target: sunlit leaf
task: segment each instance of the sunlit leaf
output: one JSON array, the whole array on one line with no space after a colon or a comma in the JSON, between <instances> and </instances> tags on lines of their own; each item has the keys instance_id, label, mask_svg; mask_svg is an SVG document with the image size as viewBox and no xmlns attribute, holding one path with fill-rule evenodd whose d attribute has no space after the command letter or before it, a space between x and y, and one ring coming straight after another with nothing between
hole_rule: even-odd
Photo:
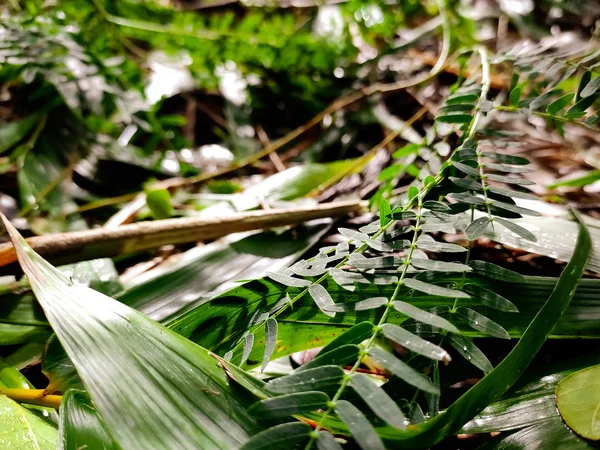
<instances>
[{"instance_id":1,"label":"sunlit leaf","mask_svg":"<svg viewBox=\"0 0 600 450\"><path fill-rule=\"evenodd\" d=\"M439 394L439 388L432 383L429 379L406 363L387 352L381 349L375 348L370 348L368 351L369 356L371 357L385 368L391 373L404 381L422 391L434 394Z\"/></svg>"},{"instance_id":2,"label":"sunlit leaf","mask_svg":"<svg viewBox=\"0 0 600 450\"><path fill-rule=\"evenodd\" d=\"M338 415L352 433L352 436L363 450L384 450L385 448L380 438L371 424L358 408L345 400L340 400L336 402L335 410Z\"/></svg>"},{"instance_id":3,"label":"sunlit leaf","mask_svg":"<svg viewBox=\"0 0 600 450\"><path fill-rule=\"evenodd\" d=\"M493 368L492 364L482 351L468 338L461 335L454 334L449 336L450 343L465 359L485 373L491 372Z\"/></svg>"},{"instance_id":4,"label":"sunlit leaf","mask_svg":"<svg viewBox=\"0 0 600 450\"><path fill-rule=\"evenodd\" d=\"M425 259L419 258L412 258L410 262L415 267L427 270L439 271L448 272L468 272L472 270L472 268L464 264L460 263L442 261Z\"/></svg>"},{"instance_id":5,"label":"sunlit leaf","mask_svg":"<svg viewBox=\"0 0 600 450\"><path fill-rule=\"evenodd\" d=\"M450 356L444 349L396 325L387 323L387 324L382 325L381 330L385 336L398 344L414 352L435 360L450 361Z\"/></svg>"},{"instance_id":6,"label":"sunlit leaf","mask_svg":"<svg viewBox=\"0 0 600 450\"><path fill-rule=\"evenodd\" d=\"M319 436L317 440L317 446L318 450L342 450L342 446L336 441L333 435L326 431L320 431Z\"/></svg>"},{"instance_id":7,"label":"sunlit leaf","mask_svg":"<svg viewBox=\"0 0 600 450\"><path fill-rule=\"evenodd\" d=\"M526 280L521 274L489 262L480 260L474 260L468 263L475 272L496 280L503 281L522 282Z\"/></svg>"},{"instance_id":8,"label":"sunlit leaf","mask_svg":"<svg viewBox=\"0 0 600 450\"><path fill-rule=\"evenodd\" d=\"M480 237L484 234L488 227L490 223L489 217L480 217L469 224L465 231L466 234L469 240L474 240Z\"/></svg>"},{"instance_id":9,"label":"sunlit leaf","mask_svg":"<svg viewBox=\"0 0 600 450\"><path fill-rule=\"evenodd\" d=\"M510 339L508 332L501 326L485 316L472 309L464 307L458 307L455 313L459 316L470 326L491 336L506 339Z\"/></svg>"},{"instance_id":10,"label":"sunlit leaf","mask_svg":"<svg viewBox=\"0 0 600 450\"><path fill-rule=\"evenodd\" d=\"M405 418L404 414L395 402L390 398L388 394L364 374L356 373L351 377L351 385L360 397L379 418L395 428L402 429L406 427Z\"/></svg>"},{"instance_id":11,"label":"sunlit leaf","mask_svg":"<svg viewBox=\"0 0 600 450\"><path fill-rule=\"evenodd\" d=\"M468 283L464 285L463 290L471 295L471 297L480 300L485 305L496 310L508 312L518 312L517 307L512 302L495 292L491 290L478 285Z\"/></svg>"},{"instance_id":12,"label":"sunlit leaf","mask_svg":"<svg viewBox=\"0 0 600 450\"><path fill-rule=\"evenodd\" d=\"M443 318L403 301L395 301L393 304L395 309L399 312L415 320L452 333L461 333L454 325Z\"/></svg>"},{"instance_id":13,"label":"sunlit leaf","mask_svg":"<svg viewBox=\"0 0 600 450\"><path fill-rule=\"evenodd\" d=\"M325 393L316 391L307 391L305 392L291 393L259 401L249 408L249 412L258 417L267 419L278 418L282 418L292 415L315 410L326 407L329 398Z\"/></svg>"},{"instance_id":14,"label":"sunlit leaf","mask_svg":"<svg viewBox=\"0 0 600 450\"><path fill-rule=\"evenodd\" d=\"M263 360L261 367L261 371L263 371L270 360L273 353L275 349L277 338L278 328L278 324L275 318L270 318L266 321L265 328L265 340L266 340L264 353Z\"/></svg>"},{"instance_id":15,"label":"sunlit leaf","mask_svg":"<svg viewBox=\"0 0 600 450\"><path fill-rule=\"evenodd\" d=\"M57 432L56 428L30 410L22 406L4 395L0 395L0 447L7 450L17 449L26 450L55 450L57 447Z\"/></svg>"},{"instance_id":16,"label":"sunlit leaf","mask_svg":"<svg viewBox=\"0 0 600 450\"><path fill-rule=\"evenodd\" d=\"M533 233L521 226L517 224L513 221L505 219L498 217L497 216L494 220L502 225L511 231L523 238L534 242L537 241L537 237Z\"/></svg>"},{"instance_id":17,"label":"sunlit leaf","mask_svg":"<svg viewBox=\"0 0 600 450\"><path fill-rule=\"evenodd\" d=\"M409 278L405 278L404 283L405 285L410 288L427 294L440 296L444 297L459 298L469 298L469 295L463 292L435 285L418 280Z\"/></svg>"},{"instance_id":18,"label":"sunlit leaf","mask_svg":"<svg viewBox=\"0 0 600 450\"><path fill-rule=\"evenodd\" d=\"M318 284L313 284L309 287L308 291L310 295L321 310L325 314L331 317L335 317L335 312L327 309L335 305L330 295L327 291L322 285Z\"/></svg>"}]
</instances>

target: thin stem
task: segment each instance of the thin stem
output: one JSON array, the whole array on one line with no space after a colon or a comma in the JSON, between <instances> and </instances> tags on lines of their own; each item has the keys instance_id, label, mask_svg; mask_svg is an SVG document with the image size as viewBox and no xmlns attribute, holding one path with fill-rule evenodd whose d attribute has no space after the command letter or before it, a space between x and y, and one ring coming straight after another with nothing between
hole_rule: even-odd
<instances>
[{"instance_id":1,"label":"thin stem","mask_svg":"<svg viewBox=\"0 0 600 450\"><path fill-rule=\"evenodd\" d=\"M525 111L519 108L512 106L506 106L498 105L494 107L496 110L510 112L526 114L532 114L536 116L557 121L562 123L566 123L578 126L593 131L597 133L599 129L591 125L586 124L585 122L579 121L574 120L544 112L538 111L531 111L529 110Z\"/></svg>"},{"instance_id":2,"label":"thin stem","mask_svg":"<svg viewBox=\"0 0 600 450\"><path fill-rule=\"evenodd\" d=\"M62 396L58 395L47 395L44 389L29 389L7 388L2 388L0 391L0 395L4 395L13 400L18 402L42 406L58 409L62 400Z\"/></svg>"}]
</instances>

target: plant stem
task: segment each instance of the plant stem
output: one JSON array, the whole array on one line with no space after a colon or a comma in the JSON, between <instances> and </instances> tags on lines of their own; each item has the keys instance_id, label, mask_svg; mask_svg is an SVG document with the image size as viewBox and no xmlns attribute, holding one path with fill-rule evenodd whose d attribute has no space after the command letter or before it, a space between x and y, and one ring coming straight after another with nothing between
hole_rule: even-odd
<instances>
[{"instance_id":1,"label":"plant stem","mask_svg":"<svg viewBox=\"0 0 600 450\"><path fill-rule=\"evenodd\" d=\"M7 388L2 388L0 391L0 395L4 395L13 400L18 402L42 406L58 409L62 400L62 396L58 395L47 395L43 389L29 389Z\"/></svg>"},{"instance_id":2,"label":"plant stem","mask_svg":"<svg viewBox=\"0 0 600 450\"><path fill-rule=\"evenodd\" d=\"M571 124L577 126L593 131L598 134L599 129L591 125L589 125L584 122L573 120L560 116L554 115L549 113L538 111L531 111L529 110L525 111L519 108L512 106L506 106L498 105L494 107L496 110L510 112L526 114L532 114L536 116L541 117L545 119L554 120L558 122Z\"/></svg>"}]
</instances>

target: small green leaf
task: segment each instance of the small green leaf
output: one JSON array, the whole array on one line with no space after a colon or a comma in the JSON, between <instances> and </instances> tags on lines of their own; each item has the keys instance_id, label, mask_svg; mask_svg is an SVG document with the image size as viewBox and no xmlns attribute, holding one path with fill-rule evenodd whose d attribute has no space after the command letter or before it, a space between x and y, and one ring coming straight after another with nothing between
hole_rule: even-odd
<instances>
[{"instance_id":1,"label":"small green leaf","mask_svg":"<svg viewBox=\"0 0 600 450\"><path fill-rule=\"evenodd\" d=\"M240 366L244 364L246 361L252 349L254 342L254 336L252 333L248 333L245 337L244 346L242 357L240 364Z\"/></svg>"},{"instance_id":2,"label":"small green leaf","mask_svg":"<svg viewBox=\"0 0 600 450\"><path fill-rule=\"evenodd\" d=\"M253 415L261 418L268 419L284 418L291 415L309 412L326 407L329 398L326 393L315 391L308 391L304 392L292 393L262 400L254 404L249 408L249 412Z\"/></svg>"},{"instance_id":3,"label":"small green leaf","mask_svg":"<svg viewBox=\"0 0 600 450\"><path fill-rule=\"evenodd\" d=\"M507 299L493 291L475 284L465 284L463 290L470 294L472 298L480 300L484 305L497 310L507 312L518 312L517 307Z\"/></svg>"},{"instance_id":4,"label":"small green leaf","mask_svg":"<svg viewBox=\"0 0 600 450\"><path fill-rule=\"evenodd\" d=\"M514 233L525 239L533 242L537 242L537 238L533 233L521 226L517 224L513 221L498 217L496 217L494 221L499 223Z\"/></svg>"},{"instance_id":5,"label":"small green leaf","mask_svg":"<svg viewBox=\"0 0 600 450\"><path fill-rule=\"evenodd\" d=\"M431 359L449 362L451 359L449 355L444 349L398 326L388 323L381 326L381 329L384 335L388 338L407 349Z\"/></svg>"},{"instance_id":6,"label":"small green leaf","mask_svg":"<svg viewBox=\"0 0 600 450\"><path fill-rule=\"evenodd\" d=\"M559 382L556 389L556 403L562 417L569 427L579 435L587 439L594 441L600 441L600 365L596 365L571 374Z\"/></svg>"},{"instance_id":7,"label":"small green leaf","mask_svg":"<svg viewBox=\"0 0 600 450\"><path fill-rule=\"evenodd\" d=\"M411 265L418 268L427 270L449 272L468 272L472 270L472 268L468 266L461 263L432 260L421 258L414 258L414 256L411 260Z\"/></svg>"},{"instance_id":8,"label":"small green leaf","mask_svg":"<svg viewBox=\"0 0 600 450\"><path fill-rule=\"evenodd\" d=\"M410 186L407 192L407 194L409 201L411 201L416 197L417 197L419 193L419 189L415 186Z\"/></svg>"},{"instance_id":9,"label":"small green leaf","mask_svg":"<svg viewBox=\"0 0 600 450\"><path fill-rule=\"evenodd\" d=\"M40 114L32 114L22 119L6 123L0 123L0 154L11 148L16 144L24 139L35 124L40 121Z\"/></svg>"},{"instance_id":10,"label":"small green leaf","mask_svg":"<svg viewBox=\"0 0 600 450\"><path fill-rule=\"evenodd\" d=\"M509 197L526 199L529 200L538 200L538 197L534 195L523 192L513 190L494 186L487 185L488 189L492 192L501 195Z\"/></svg>"},{"instance_id":11,"label":"small green leaf","mask_svg":"<svg viewBox=\"0 0 600 450\"><path fill-rule=\"evenodd\" d=\"M270 318L266 320L265 329L265 346L263 360L261 366L261 372L263 371L269 362L273 353L275 349L277 338L278 328L278 324L275 318Z\"/></svg>"},{"instance_id":12,"label":"small green leaf","mask_svg":"<svg viewBox=\"0 0 600 450\"><path fill-rule=\"evenodd\" d=\"M410 143L412 144L408 144L405 146L400 148L393 153L393 158L397 159L401 158L417 153L421 146L422 145L418 144Z\"/></svg>"},{"instance_id":13,"label":"small green leaf","mask_svg":"<svg viewBox=\"0 0 600 450\"><path fill-rule=\"evenodd\" d=\"M422 205L423 208L428 209L432 211L443 212L448 212L452 211L450 207L444 203L436 201L425 201Z\"/></svg>"},{"instance_id":14,"label":"small green leaf","mask_svg":"<svg viewBox=\"0 0 600 450\"><path fill-rule=\"evenodd\" d=\"M343 450L342 446L337 442L332 434L326 431L321 430L318 437L317 441L317 450Z\"/></svg>"},{"instance_id":15,"label":"small green leaf","mask_svg":"<svg viewBox=\"0 0 600 450\"><path fill-rule=\"evenodd\" d=\"M511 90L509 97L509 104L514 107L517 107L521 98L522 88L521 86L516 86L515 88Z\"/></svg>"},{"instance_id":16,"label":"small green leaf","mask_svg":"<svg viewBox=\"0 0 600 450\"><path fill-rule=\"evenodd\" d=\"M404 381L420 390L436 395L440 393L439 388L432 383L427 377L393 355L381 349L375 348L370 348L368 351L369 356L371 357L385 368L391 373Z\"/></svg>"},{"instance_id":17,"label":"small green leaf","mask_svg":"<svg viewBox=\"0 0 600 450\"><path fill-rule=\"evenodd\" d=\"M322 391L333 387L336 388L344 377L344 371L338 366L328 365L292 373L283 377L277 378L268 382L265 387L271 392L281 394L296 392L316 391L317 390Z\"/></svg>"},{"instance_id":18,"label":"small green leaf","mask_svg":"<svg viewBox=\"0 0 600 450\"><path fill-rule=\"evenodd\" d=\"M591 80L591 75L592 75L591 71L587 71L582 74L577 90L576 99L575 97L576 102L580 101L582 97L581 94L583 90Z\"/></svg>"},{"instance_id":19,"label":"small green leaf","mask_svg":"<svg viewBox=\"0 0 600 450\"><path fill-rule=\"evenodd\" d=\"M501 209L519 214L525 215L536 216L541 216L541 213L537 211L511 204L498 201L490 198L489 203L494 206Z\"/></svg>"},{"instance_id":20,"label":"small green leaf","mask_svg":"<svg viewBox=\"0 0 600 450\"><path fill-rule=\"evenodd\" d=\"M452 333L460 333L460 331L451 323L445 319L408 303L400 301L395 301L393 305L397 311L417 321L445 330Z\"/></svg>"},{"instance_id":21,"label":"small green leaf","mask_svg":"<svg viewBox=\"0 0 600 450\"><path fill-rule=\"evenodd\" d=\"M405 422L406 418L401 410L395 402L391 399L387 393L373 382L370 378L363 374L355 373L351 378L351 385L356 392L361 398L378 417L393 427L403 430L406 426Z\"/></svg>"},{"instance_id":22,"label":"small green leaf","mask_svg":"<svg viewBox=\"0 0 600 450\"><path fill-rule=\"evenodd\" d=\"M484 235L490 223L489 217L481 217L476 219L468 225L465 231L466 235L469 240L474 240Z\"/></svg>"},{"instance_id":23,"label":"small green leaf","mask_svg":"<svg viewBox=\"0 0 600 450\"><path fill-rule=\"evenodd\" d=\"M390 221L389 216L391 212L391 208L389 203L386 198L382 198L380 201L379 209L380 219L380 226L383 227Z\"/></svg>"},{"instance_id":24,"label":"small green leaf","mask_svg":"<svg viewBox=\"0 0 600 450\"><path fill-rule=\"evenodd\" d=\"M435 252L462 253L467 251L466 248L459 245L442 242L420 238L417 242L417 247L420 249Z\"/></svg>"},{"instance_id":25,"label":"small green leaf","mask_svg":"<svg viewBox=\"0 0 600 450\"><path fill-rule=\"evenodd\" d=\"M491 336L503 339L510 339L508 332L501 326L485 316L472 309L464 307L458 307L456 310L456 314L460 317L470 326L475 329Z\"/></svg>"},{"instance_id":26,"label":"small green leaf","mask_svg":"<svg viewBox=\"0 0 600 450\"><path fill-rule=\"evenodd\" d=\"M308 280L296 278L278 273L267 272L266 276L273 280L286 286L293 287L306 287L311 286L312 283Z\"/></svg>"},{"instance_id":27,"label":"small green leaf","mask_svg":"<svg viewBox=\"0 0 600 450\"><path fill-rule=\"evenodd\" d=\"M512 282L527 282L526 278L522 275L518 273L489 262L480 260L475 260L468 262L475 272L484 276L501 281Z\"/></svg>"},{"instance_id":28,"label":"small green leaf","mask_svg":"<svg viewBox=\"0 0 600 450\"><path fill-rule=\"evenodd\" d=\"M500 163L506 164L521 165L527 165L530 163L529 160L523 157L494 152L483 152L482 155L493 159Z\"/></svg>"},{"instance_id":29,"label":"small green leaf","mask_svg":"<svg viewBox=\"0 0 600 450\"><path fill-rule=\"evenodd\" d=\"M535 182L525 179L506 176L494 174L487 174L485 178L495 181L502 182L507 184L526 185L535 185Z\"/></svg>"},{"instance_id":30,"label":"small green leaf","mask_svg":"<svg viewBox=\"0 0 600 450\"><path fill-rule=\"evenodd\" d=\"M335 411L340 418L346 425L352 434L352 436L359 446L364 450L386 450L380 438L371 424L358 408L345 400L340 400L336 402Z\"/></svg>"},{"instance_id":31,"label":"small green leaf","mask_svg":"<svg viewBox=\"0 0 600 450\"><path fill-rule=\"evenodd\" d=\"M325 354L335 349L344 345L353 344L357 345L370 338L373 333L374 325L370 322L362 322L355 325L337 337L325 347L321 351L320 353ZM381 298L387 301L384 297L379 297Z\"/></svg>"},{"instance_id":32,"label":"small green leaf","mask_svg":"<svg viewBox=\"0 0 600 450\"><path fill-rule=\"evenodd\" d=\"M474 176L475 177L479 177L480 174L478 168L460 162L454 161L452 161L452 165L462 172L468 175Z\"/></svg>"},{"instance_id":33,"label":"small green leaf","mask_svg":"<svg viewBox=\"0 0 600 450\"><path fill-rule=\"evenodd\" d=\"M394 220L399 220L412 219L416 218L416 214L412 211L403 211L402 208L397 208L389 214L388 213L388 217Z\"/></svg>"},{"instance_id":34,"label":"small green leaf","mask_svg":"<svg viewBox=\"0 0 600 450\"><path fill-rule=\"evenodd\" d=\"M471 340L464 336L455 334L449 336L450 343L456 350L462 356L469 362L487 374L493 370L493 366L489 360L485 355Z\"/></svg>"},{"instance_id":35,"label":"small green leaf","mask_svg":"<svg viewBox=\"0 0 600 450\"><path fill-rule=\"evenodd\" d=\"M321 311L326 315L330 317L334 317L336 313L326 308L334 306L334 302L330 295L327 291L322 285L318 284L313 284L309 287L308 291L310 295L313 299Z\"/></svg>"},{"instance_id":36,"label":"small green leaf","mask_svg":"<svg viewBox=\"0 0 600 450\"><path fill-rule=\"evenodd\" d=\"M456 185L464 189L475 191L482 191L483 188L481 184L473 180L454 177L449 177L450 181Z\"/></svg>"},{"instance_id":37,"label":"small green leaf","mask_svg":"<svg viewBox=\"0 0 600 450\"><path fill-rule=\"evenodd\" d=\"M261 432L255 435L240 448L240 450L270 450L288 448L296 448L302 443L308 441L312 428L307 424L299 422L292 422L279 425Z\"/></svg>"},{"instance_id":38,"label":"small green leaf","mask_svg":"<svg viewBox=\"0 0 600 450\"><path fill-rule=\"evenodd\" d=\"M174 209L171 202L171 196L168 190L164 188L155 188L146 192L146 203L155 219L166 219L172 217L174 213Z\"/></svg>"},{"instance_id":39,"label":"small green leaf","mask_svg":"<svg viewBox=\"0 0 600 450\"><path fill-rule=\"evenodd\" d=\"M321 366L330 365L334 365L343 366L354 363L359 358L360 348L356 345L343 345L325 353L320 353L316 358L305 364L297 368L295 372L299 372Z\"/></svg>"},{"instance_id":40,"label":"small green leaf","mask_svg":"<svg viewBox=\"0 0 600 450\"><path fill-rule=\"evenodd\" d=\"M443 297L456 298L469 298L469 295L457 290L447 288L428 283L412 278L407 278L403 281L405 285L410 288L430 295L434 295Z\"/></svg>"},{"instance_id":41,"label":"small green leaf","mask_svg":"<svg viewBox=\"0 0 600 450\"><path fill-rule=\"evenodd\" d=\"M387 302L387 297L374 297L370 298L356 302L344 303L337 303L332 306L327 306L326 309L330 311L337 312L359 311L363 311L378 308L385 305Z\"/></svg>"},{"instance_id":42,"label":"small green leaf","mask_svg":"<svg viewBox=\"0 0 600 450\"><path fill-rule=\"evenodd\" d=\"M447 114L449 115L444 115L436 117L436 121L444 123L455 124L465 124L470 123L473 118L473 116L469 114Z\"/></svg>"},{"instance_id":43,"label":"small green leaf","mask_svg":"<svg viewBox=\"0 0 600 450\"><path fill-rule=\"evenodd\" d=\"M465 113L473 111L474 105L470 104L452 104L450 105L446 105L440 108L440 112L445 113L443 114L456 113Z\"/></svg>"},{"instance_id":44,"label":"small green leaf","mask_svg":"<svg viewBox=\"0 0 600 450\"><path fill-rule=\"evenodd\" d=\"M367 234L361 232L346 228L339 228L338 231L343 236L353 241L362 242L370 238Z\"/></svg>"},{"instance_id":45,"label":"small green leaf","mask_svg":"<svg viewBox=\"0 0 600 450\"><path fill-rule=\"evenodd\" d=\"M564 95L559 98L551 103L547 106L546 111L550 114L556 114L565 108L572 100L574 96L573 92L568 94Z\"/></svg>"},{"instance_id":46,"label":"small green leaf","mask_svg":"<svg viewBox=\"0 0 600 450\"><path fill-rule=\"evenodd\" d=\"M600 76L599 78L598 76L593 79L581 90L580 95L581 98L586 98L596 93L596 92L600 87Z\"/></svg>"}]
</instances>

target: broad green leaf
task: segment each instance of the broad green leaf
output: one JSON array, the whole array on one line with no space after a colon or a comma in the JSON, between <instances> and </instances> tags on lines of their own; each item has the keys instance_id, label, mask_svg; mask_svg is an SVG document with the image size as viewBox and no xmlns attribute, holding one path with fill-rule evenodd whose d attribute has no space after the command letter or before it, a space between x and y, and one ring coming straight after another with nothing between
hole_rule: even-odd
<instances>
[{"instance_id":1,"label":"broad green leaf","mask_svg":"<svg viewBox=\"0 0 600 450\"><path fill-rule=\"evenodd\" d=\"M80 376L113 438L121 447L152 450L171 449L173 442L178 442L182 449L196 449L198 441L205 442L208 447L226 449L240 445L261 428L246 412L246 404L238 399L231 390L227 375L210 353L126 306L83 285L75 284L33 251L4 216L4 222L30 284L48 319ZM168 417L172 426L164 427L164 417Z\"/></svg>"},{"instance_id":2,"label":"broad green leaf","mask_svg":"<svg viewBox=\"0 0 600 450\"><path fill-rule=\"evenodd\" d=\"M409 384L425 392L433 394L439 394L439 387L435 386L427 377L413 368L408 364L397 358L393 355L381 349L375 348L370 348L368 351L369 356L371 357L385 368L391 373Z\"/></svg>"},{"instance_id":3,"label":"broad green leaf","mask_svg":"<svg viewBox=\"0 0 600 450\"><path fill-rule=\"evenodd\" d=\"M492 364L482 351L468 338L461 335L454 334L449 336L450 343L458 352L462 356L473 365L487 374L493 370Z\"/></svg>"},{"instance_id":4,"label":"broad green leaf","mask_svg":"<svg viewBox=\"0 0 600 450\"><path fill-rule=\"evenodd\" d=\"M473 269L477 273L487 277L501 281L522 282L526 280L521 274L489 262L480 260L474 260L468 263Z\"/></svg>"},{"instance_id":5,"label":"broad green leaf","mask_svg":"<svg viewBox=\"0 0 600 450\"><path fill-rule=\"evenodd\" d=\"M495 292L481 286L473 284L464 284L463 290L471 295L472 298L480 300L485 305L496 310L508 312L518 312L517 307L512 302Z\"/></svg>"},{"instance_id":6,"label":"broad green leaf","mask_svg":"<svg viewBox=\"0 0 600 450\"><path fill-rule=\"evenodd\" d=\"M600 365L596 365L571 374L558 383L556 390L556 401L560 414L569 427L579 435L591 440L596 441L600 441Z\"/></svg>"},{"instance_id":7,"label":"broad green leaf","mask_svg":"<svg viewBox=\"0 0 600 450\"><path fill-rule=\"evenodd\" d=\"M459 298L469 298L469 295L463 292L435 285L411 278L406 278L403 282L406 286L417 291L432 295L444 297Z\"/></svg>"},{"instance_id":8,"label":"broad green leaf","mask_svg":"<svg viewBox=\"0 0 600 450\"><path fill-rule=\"evenodd\" d=\"M395 428L402 429L406 428L406 418L399 407L382 388L378 386L367 376L356 372L351 378L350 384L360 397L379 418Z\"/></svg>"},{"instance_id":9,"label":"broad green leaf","mask_svg":"<svg viewBox=\"0 0 600 450\"><path fill-rule=\"evenodd\" d=\"M166 188L152 188L146 192L146 203L152 214L155 219L166 219L171 218L174 214L174 210L171 199L171 196L169 192Z\"/></svg>"},{"instance_id":10,"label":"broad green leaf","mask_svg":"<svg viewBox=\"0 0 600 450\"><path fill-rule=\"evenodd\" d=\"M357 324L337 337L325 347L321 351L321 353L325 354L334 349L344 345L353 344L357 345L361 343L372 336L374 328L373 322L362 322Z\"/></svg>"},{"instance_id":11,"label":"broad green leaf","mask_svg":"<svg viewBox=\"0 0 600 450\"><path fill-rule=\"evenodd\" d=\"M458 307L456 310L456 314L462 318L465 322L475 329L476 329L491 336L503 339L510 339L508 332L500 325L474 310L470 308L462 307Z\"/></svg>"},{"instance_id":12,"label":"broad green leaf","mask_svg":"<svg viewBox=\"0 0 600 450\"><path fill-rule=\"evenodd\" d=\"M55 450L57 447L57 442L58 436L57 429L31 411L5 396L0 394L0 448L8 450Z\"/></svg>"},{"instance_id":13,"label":"broad green leaf","mask_svg":"<svg viewBox=\"0 0 600 450\"><path fill-rule=\"evenodd\" d=\"M421 258L416 258L412 257L410 261L412 266L422 269L435 271L448 272L468 272L472 270L472 268L468 266L461 263L440 261L436 260L432 260Z\"/></svg>"},{"instance_id":14,"label":"broad green leaf","mask_svg":"<svg viewBox=\"0 0 600 450\"><path fill-rule=\"evenodd\" d=\"M346 344L325 353L320 354L313 360L299 367L295 372L298 372L326 365L334 365L343 366L354 363L357 359L359 357L360 349L357 345Z\"/></svg>"},{"instance_id":15,"label":"broad green leaf","mask_svg":"<svg viewBox=\"0 0 600 450\"><path fill-rule=\"evenodd\" d=\"M336 402L335 411L351 432L354 439L363 450L384 450L385 448L380 438L371 424L358 408L345 400L340 400Z\"/></svg>"},{"instance_id":16,"label":"broad green leaf","mask_svg":"<svg viewBox=\"0 0 600 450\"><path fill-rule=\"evenodd\" d=\"M484 234L488 227L490 223L489 217L481 217L476 219L467 226L465 232L469 240L474 240L480 237Z\"/></svg>"},{"instance_id":17,"label":"broad green leaf","mask_svg":"<svg viewBox=\"0 0 600 450\"><path fill-rule=\"evenodd\" d=\"M250 413L258 417L266 419L282 418L293 415L325 408L329 399L326 393L315 391L300 392L287 394L259 401L249 408Z\"/></svg>"},{"instance_id":18,"label":"broad green leaf","mask_svg":"<svg viewBox=\"0 0 600 450\"><path fill-rule=\"evenodd\" d=\"M29 132L40 119L40 114L32 114L24 118L8 123L4 123L0 124L0 153L3 153L25 138Z\"/></svg>"},{"instance_id":19,"label":"broad green leaf","mask_svg":"<svg viewBox=\"0 0 600 450\"><path fill-rule=\"evenodd\" d=\"M513 221L505 219L498 217L497 216L494 220L502 225L514 233L525 239L529 240L534 242L537 241L537 237L533 233L521 226L517 224Z\"/></svg>"},{"instance_id":20,"label":"broad green leaf","mask_svg":"<svg viewBox=\"0 0 600 450\"><path fill-rule=\"evenodd\" d=\"M265 339L266 341L264 353L263 360L261 367L261 371L263 371L270 360L275 349L277 339L278 329L278 324L275 318L270 318L266 321L265 328Z\"/></svg>"},{"instance_id":21,"label":"broad green leaf","mask_svg":"<svg viewBox=\"0 0 600 450\"><path fill-rule=\"evenodd\" d=\"M381 330L386 337L391 340L407 349L431 359L448 362L451 360L450 356L445 350L438 346L396 325L387 323L381 326Z\"/></svg>"},{"instance_id":22,"label":"broad green leaf","mask_svg":"<svg viewBox=\"0 0 600 450\"><path fill-rule=\"evenodd\" d=\"M450 95L446 100L446 104L452 105L457 104L473 104L479 100L479 95L473 94L457 94Z\"/></svg>"},{"instance_id":23,"label":"broad green leaf","mask_svg":"<svg viewBox=\"0 0 600 450\"><path fill-rule=\"evenodd\" d=\"M283 377L274 379L266 384L266 389L272 392L282 394L296 392L302 392L328 389L332 387L337 387L343 378L345 372L338 366L328 365L296 372L290 374Z\"/></svg>"},{"instance_id":24,"label":"broad green leaf","mask_svg":"<svg viewBox=\"0 0 600 450\"><path fill-rule=\"evenodd\" d=\"M107 430L106 426L84 391L70 389L64 395L60 406L59 445L59 449L64 450L98 449L107 450L120 450L120 448L114 441Z\"/></svg>"},{"instance_id":25,"label":"broad green leaf","mask_svg":"<svg viewBox=\"0 0 600 450\"><path fill-rule=\"evenodd\" d=\"M317 450L342 450L342 446L336 441L333 435L326 431L320 431L319 436L317 440Z\"/></svg>"},{"instance_id":26,"label":"broad green leaf","mask_svg":"<svg viewBox=\"0 0 600 450\"><path fill-rule=\"evenodd\" d=\"M461 333L454 325L443 318L403 301L395 301L393 305L397 311L411 318L420 322L425 323L434 327L442 329L452 333Z\"/></svg>"},{"instance_id":27,"label":"broad green leaf","mask_svg":"<svg viewBox=\"0 0 600 450\"><path fill-rule=\"evenodd\" d=\"M409 201L410 201L416 197L418 197L417 196L419 192L418 188L415 186L410 186L407 192L407 194Z\"/></svg>"},{"instance_id":28,"label":"broad green leaf","mask_svg":"<svg viewBox=\"0 0 600 450\"><path fill-rule=\"evenodd\" d=\"M541 214L537 211L511 204L492 199L488 200L490 204L498 208L513 212L519 214L535 216L541 216Z\"/></svg>"},{"instance_id":29,"label":"broad green leaf","mask_svg":"<svg viewBox=\"0 0 600 450\"><path fill-rule=\"evenodd\" d=\"M310 426L304 423L298 422L292 422L279 425L266 430L254 436L239 449L242 450L269 450L291 448L298 448L300 444L308 441L311 430Z\"/></svg>"}]
</instances>

